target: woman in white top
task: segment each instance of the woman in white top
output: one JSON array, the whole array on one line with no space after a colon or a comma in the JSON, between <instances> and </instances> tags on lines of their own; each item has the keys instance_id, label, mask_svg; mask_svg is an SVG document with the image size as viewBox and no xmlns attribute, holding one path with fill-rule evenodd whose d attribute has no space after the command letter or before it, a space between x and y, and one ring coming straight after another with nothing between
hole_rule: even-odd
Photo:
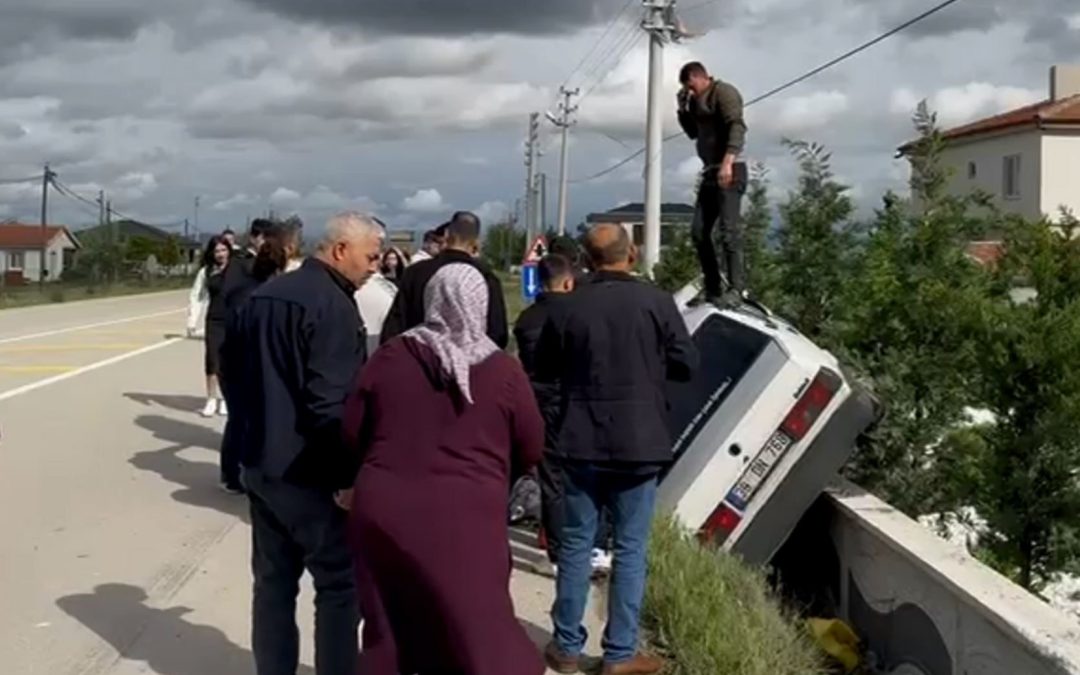
<instances>
[{"instance_id":1,"label":"woman in white top","mask_svg":"<svg viewBox=\"0 0 1080 675\"><path fill-rule=\"evenodd\" d=\"M201 317L206 316L203 321L205 342L204 371L206 378L207 402L202 412L203 416L210 417L216 414L227 415L227 408L221 395L219 382L220 372L220 352L224 338L225 314L223 291L224 273L230 261L231 249L224 237L214 236L209 242L203 257L203 263L191 292L189 306L187 330L189 336L194 336L198 331Z\"/></svg>"}]
</instances>

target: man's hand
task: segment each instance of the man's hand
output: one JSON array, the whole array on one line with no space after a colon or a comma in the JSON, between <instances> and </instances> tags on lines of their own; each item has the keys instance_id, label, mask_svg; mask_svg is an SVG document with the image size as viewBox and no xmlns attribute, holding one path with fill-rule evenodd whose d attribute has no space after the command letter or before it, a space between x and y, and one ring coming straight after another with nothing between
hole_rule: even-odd
<instances>
[{"instance_id":1,"label":"man's hand","mask_svg":"<svg viewBox=\"0 0 1080 675\"><path fill-rule=\"evenodd\" d=\"M689 109L690 96L691 96L689 89L683 88L678 91L677 98L678 110L681 112L687 112Z\"/></svg>"},{"instance_id":2,"label":"man's hand","mask_svg":"<svg viewBox=\"0 0 1080 675\"><path fill-rule=\"evenodd\" d=\"M340 490L334 493L334 500L338 507L346 511L351 511L351 509L353 498L353 489L351 488L344 490Z\"/></svg>"},{"instance_id":3,"label":"man's hand","mask_svg":"<svg viewBox=\"0 0 1080 675\"><path fill-rule=\"evenodd\" d=\"M731 187L734 181L734 163L731 159L725 158L721 164L718 171L718 182L721 187L726 188Z\"/></svg>"}]
</instances>

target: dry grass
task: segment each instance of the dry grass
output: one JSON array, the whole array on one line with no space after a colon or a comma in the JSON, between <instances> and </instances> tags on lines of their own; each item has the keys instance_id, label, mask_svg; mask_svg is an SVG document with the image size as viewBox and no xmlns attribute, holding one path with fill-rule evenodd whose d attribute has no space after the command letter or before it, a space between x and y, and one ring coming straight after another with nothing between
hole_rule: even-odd
<instances>
[{"instance_id":1,"label":"dry grass","mask_svg":"<svg viewBox=\"0 0 1080 675\"><path fill-rule=\"evenodd\" d=\"M821 675L826 673L818 652L799 620L786 613L771 592L762 574L749 568L735 558L708 550L685 536L668 520L657 522L651 542L649 579L643 619L657 647L672 659L671 675Z\"/></svg>"}]
</instances>

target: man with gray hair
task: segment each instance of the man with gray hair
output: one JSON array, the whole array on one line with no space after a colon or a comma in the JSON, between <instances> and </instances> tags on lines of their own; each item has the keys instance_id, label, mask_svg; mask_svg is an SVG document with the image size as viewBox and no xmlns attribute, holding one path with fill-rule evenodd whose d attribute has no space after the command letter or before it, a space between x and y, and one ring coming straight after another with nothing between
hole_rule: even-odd
<instances>
[{"instance_id":1,"label":"man with gray hair","mask_svg":"<svg viewBox=\"0 0 1080 675\"><path fill-rule=\"evenodd\" d=\"M353 484L358 462L341 441L341 418L346 397L366 356L365 330L352 296L378 269L385 230L373 216L349 212L331 218L314 254L295 272L278 276L257 290L237 312L228 330L226 347L234 356L227 376L241 391L234 419L240 426L244 482L250 499L253 540L252 564L254 577L253 648L258 675L295 675L298 666L299 638L295 617L299 580L305 568L312 574L316 593L316 675L354 675L358 650L358 613L351 559L345 536L346 513L337 507L335 493Z\"/></svg>"}]
</instances>

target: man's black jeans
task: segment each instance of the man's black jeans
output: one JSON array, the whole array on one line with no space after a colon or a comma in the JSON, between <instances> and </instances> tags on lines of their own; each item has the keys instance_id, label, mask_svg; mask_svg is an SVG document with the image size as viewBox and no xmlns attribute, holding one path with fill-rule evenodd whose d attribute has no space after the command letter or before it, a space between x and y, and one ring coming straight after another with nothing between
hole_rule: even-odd
<instances>
[{"instance_id":1,"label":"man's black jeans","mask_svg":"<svg viewBox=\"0 0 1080 675\"><path fill-rule=\"evenodd\" d=\"M691 231L704 278L704 289L707 297L719 297L723 292L720 265L722 261L730 290L741 292L745 290L746 282L743 235L740 220L742 198L746 191L748 182L748 171L745 163L739 162L734 165L734 178L732 184L725 188L718 184L718 170L711 168L706 172L700 185L695 213ZM719 224L721 249L718 255L714 241L714 229Z\"/></svg>"},{"instance_id":2,"label":"man's black jeans","mask_svg":"<svg viewBox=\"0 0 1080 675\"><path fill-rule=\"evenodd\" d=\"M302 487L268 478L257 469L246 469L244 474L251 507L253 542L252 562L254 581L253 621L253 648L258 675L296 675L299 657L299 633L295 618L300 579L306 567L312 576L316 595L315 650L317 675L355 675L357 666L359 613L352 559L346 538L347 514L336 506L330 492Z\"/></svg>"}]
</instances>

